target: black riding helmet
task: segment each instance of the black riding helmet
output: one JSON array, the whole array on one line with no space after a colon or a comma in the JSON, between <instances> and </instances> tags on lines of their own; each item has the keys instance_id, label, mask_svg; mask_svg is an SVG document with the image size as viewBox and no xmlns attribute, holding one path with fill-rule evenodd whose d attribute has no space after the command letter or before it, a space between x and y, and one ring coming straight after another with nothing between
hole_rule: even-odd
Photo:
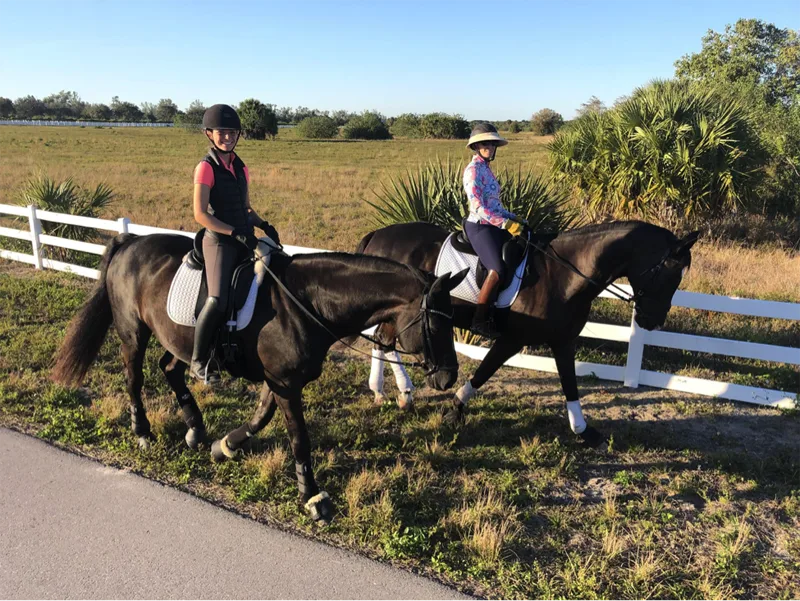
<instances>
[{"instance_id":1,"label":"black riding helmet","mask_svg":"<svg viewBox=\"0 0 800 601\"><path fill-rule=\"evenodd\" d=\"M214 130L232 130L241 131L241 121L236 111L231 106L224 104L216 104L206 110L203 117L203 128L205 131ZM226 152L217 147L212 138L212 143L218 152Z\"/></svg>"}]
</instances>

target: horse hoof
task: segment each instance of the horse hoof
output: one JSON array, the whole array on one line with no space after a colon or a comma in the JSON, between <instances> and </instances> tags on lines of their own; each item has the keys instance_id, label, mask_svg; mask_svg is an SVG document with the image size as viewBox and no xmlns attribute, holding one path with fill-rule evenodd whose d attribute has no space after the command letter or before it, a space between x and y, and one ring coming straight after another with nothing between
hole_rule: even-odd
<instances>
[{"instance_id":1,"label":"horse hoof","mask_svg":"<svg viewBox=\"0 0 800 601\"><path fill-rule=\"evenodd\" d=\"M592 448L597 448L606 441L605 437L597 430L591 426L589 426L579 435L582 439L588 446Z\"/></svg>"},{"instance_id":2,"label":"horse hoof","mask_svg":"<svg viewBox=\"0 0 800 601\"><path fill-rule=\"evenodd\" d=\"M208 442L208 437L205 428L200 429L196 428L189 428L185 436L185 441L188 447L193 450L197 450L200 444Z\"/></svg>"},{"instance_id":3,"label":"horse hoof","mask_svg":"<svg viewBox=\"0 0 800 601\"><path fill-rule=\"evenodd\" d=\"M455 427L463 424L465 421L466 406L462 403L458 403L445 410L443 416L443 420L445 424L451 427Z\"/></svg>"},{"instance_id":4,"label":"horse hoof","mask_svg":"<svg viewBox=\"0 0 800 601\"><path fill-rule=\"evenodd\" d=\"M386 396L381 393L375 393L374 404L375 406L379 406L383 405L386 401Z\"/></svg>"},{"instance_id":5,"label":"horse hoof","mask_svg":"<svg viewBox=\"0 0 800 601\"><path fill-rule=\"evenodd\" d=\"M151 448L151 444L154 439L153 434L146 436L140 436L138 439L138 446L141 451L147 451Z\"/></svg>"},{"instance_id":6,"label":"horse hoof","mask_svg":"<svg viewBox=\"0 0 800 601\"><path fill-rule=\"evenodd\" d=\"M229 448L227 441L227 437L223 438L224 439L214 441L211 446L211 452L212 460L216 462L223 462L229 459L237 459L243 455L243 451L239 449L234 450Z\"/></svg>"},{"instance_id":7,"label":"horse hoof","mask_svg":"<svg viewBox=\"0 0 800 601\"><path fill-rule=\"evenodd\" d=\"M314 496L305 503L305 508L308 512L311 518L316 521L321 521L329 525L333 518L333 505L327 492L323 491Z\"/></svg>"},{"instance_id":8,"label":"horse hoof","mask_svg":"<svg viewBox=\"0 0 800 601\"><path fill-rule=\"evenodd\" d=\"M407 411L411 409L413 405L413 395L412 391L401 391L398 395L397 402L398 408L404 411Z\"/></svg>"}]
</instances>

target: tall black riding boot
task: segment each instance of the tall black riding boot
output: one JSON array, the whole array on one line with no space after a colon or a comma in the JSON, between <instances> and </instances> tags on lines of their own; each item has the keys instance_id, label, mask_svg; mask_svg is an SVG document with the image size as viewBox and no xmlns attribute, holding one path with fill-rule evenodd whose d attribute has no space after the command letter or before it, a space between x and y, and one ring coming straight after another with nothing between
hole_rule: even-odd
<instances>
[{"instance_id":1,"label":"tall black riding boot","mask_svg":"<svg viewBox=\"0 0 800 601\"><path fill-rule=\"evenodd\" d=\"M487 338L494 339L499 336L492 315L496 294L500 281L500 276L497 271L490 270L487 275L479 294L478 302L471 327L471 331Z\"/></svg>"},{"instance_id":2,"label":"tall black riding boot","mask_svg":"<svg viewBox=\"0 0 800 601\"><path fill-rule=\"evenodd\" d=\"M215 297L208 297L196 321L195 330L194 346L190 370L190 374L197 379L211 385L219 383L220 379L216 361L209 361L211 348L221 321L224 316L224 312L219 305L219 299Z\"/></svg>"}]
</instances>

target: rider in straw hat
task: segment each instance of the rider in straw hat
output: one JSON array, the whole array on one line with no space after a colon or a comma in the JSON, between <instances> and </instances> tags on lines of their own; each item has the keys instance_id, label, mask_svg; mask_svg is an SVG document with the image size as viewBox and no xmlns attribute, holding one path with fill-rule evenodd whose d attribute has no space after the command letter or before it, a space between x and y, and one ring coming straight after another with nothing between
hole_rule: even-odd
<instances>
[{"instance_id":1,"label":"rider in straw hat","mask_svg":"<svg viewBox=\"0 0 800 601\"><path fill-rule=\"evenodd\" d=\"M498 291L498 287L505 274L505 268L502 258L502 246L511 236L521 234L526 222L504 208L500 200L500 186L491 169L490 163L495 157L498 147L507 145L508 141L499 135L495 126L489 123L479 123L473 128L467 145L475 154L464 171L463 184L467 196L470 213L464 225L468 239L489 272L480 291L471 331L490 338L496 338L498 334L491 313Z\"/></svg>"},{"instance_id":2,"label":"rider in straw hat","mask_svg":"<svg viewBox=\"0 0 800 601\"><path fill-rule=\"evenodd\" d=\"M258 242L254 234L254 225L279 244L279 237L274 227L257 215L250 205L248 168L234 151L241 133L241 120L233 108L224 104L217 104L206 110L203 119L203 128L210 143L208 154L195 168L193 209L196 221L207 230L203 238L203 251L208 289L208 298L196 320L194 346L190 370L191 375L209 384L218 383L219 376L216 366L210 364L209 357L215 335L224 317L229 299L229 287L235 266L257 247Z\"/></svg>"}]
</instances>

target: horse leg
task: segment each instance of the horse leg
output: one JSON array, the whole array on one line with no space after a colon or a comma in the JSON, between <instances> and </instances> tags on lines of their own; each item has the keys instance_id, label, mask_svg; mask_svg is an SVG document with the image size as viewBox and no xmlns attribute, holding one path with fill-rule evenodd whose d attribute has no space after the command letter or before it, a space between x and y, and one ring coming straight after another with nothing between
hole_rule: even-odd
<instances>
[{"instance_id":1,"label":"horse leg","mask_svg":"<svg viewBox=\"0 0 800 601\"><path fill-rule=\"evenodd\" d=\"M167 350L159 361L159 365L176 397L178 403L181 409L183 419L188 429L185 438L186 443L191 449L196 450L200 444L208 441L206 430L200 410L185 381L185 373L187 365Z\"/></svg>"},{"instance_id":2,"label":"horse leg","mask_svg":"<svg viewBox=\"0 0 800 601\"><path fill-rule=\"evenodd\" d=\"M386 398L383 392L384 382L384 360L389 360L399 392L397 403L399 408L405 410L410 409L413 403L413 395L414 387L410 377L403 365L400 364L400 358L397 351L384 351L382 345L376 344L373 349L369 385L370 389L375 395L375 404L379 405L385 402ZM379 340L393 339L393 333L384 331L384 324L380 324L374 336Z\"/></svg>"},{"instance_id":3,"label":"horse leg","mask_svg":"<svg viewBox=\"0 0 800 601\"><path fill-rule=\"evenodd\" d=\"M333 505L327 492L319 490L313 474L311 455L310 441L303 413L301 396L299 392L288 399L273 393L276 400L284 415L290 437L295 463L300 499L306 509L314 520L321 520L327 523L333 519Z\"/></svg>"},{"instance_id":4,"label":"horse leg","mask_svg":"<svg viewBox=\"0 0 800 601\"><path fill-rule=\"evenodd\" d=\"M143 383L143 365L147 344L151 335L151 331L144 323L140 322L134 328L128 329L123 326L117 328L118 332L122 341L121 350L126 372L126 380L127 390L130 397L131 429L138 438L139 447L143 450L148 449L151 441L155 438L152 434L150 424L147 418L141 395Z\"/></svg>"},{"instance_id":5,"label":"horse leg","mask_svg":"<svg viewBox=\"0 0 800 601\"><path fill-rule=\"evenodd\" d=\"M523 345L520 340L504 336L501 336L493 345L477 369L473 377L469 380L457 391L453 400L453 405L445 414L444 418L447 423L452 424L463 422L467 403L477 390L490 379L499 368L511 357L520 351Z\"/></svg>"},{"instance_id":6,"label":"horse leg","mask_svg":"<svg viewBox=\"0 0 800 601\"><path fill-rule=\"evenodd\" d=\"M602 443L604 438L595 428L587 425L580 405L575 368L575 341L564 345L550 345L554 355L557 368L562 387L566 400L566 405L570 426L573 432L581 437L589 446L596 447Z\"/></svg>"},{"instance_id":7,"label":"horse leg","mask_svg":"<svg viewBox=\"0 0 800 601\"><path fill-rule=\"evenodd\" d=\"M276 398L266 382L264 382L257 408L252 419L238 428L230 432L222 439L214 442L211 449L212 457L215 461L220 461L241 456L250 439L267 425L271 421L276 409Z\"/></svg>"},{"instance_id":8,"label":"horse leg","mask_svg":"<svg viewBox=\"0 0 800 601\"><path fill-rule=\"evenodd\" d=\"M376 344L372 350L372 356L370 373L369 378L369 388L374 394L374 403L379 406L385 402L385 396L383 392L384 384L384 353L380 346Z\"/></svg>"}]
</instances>

